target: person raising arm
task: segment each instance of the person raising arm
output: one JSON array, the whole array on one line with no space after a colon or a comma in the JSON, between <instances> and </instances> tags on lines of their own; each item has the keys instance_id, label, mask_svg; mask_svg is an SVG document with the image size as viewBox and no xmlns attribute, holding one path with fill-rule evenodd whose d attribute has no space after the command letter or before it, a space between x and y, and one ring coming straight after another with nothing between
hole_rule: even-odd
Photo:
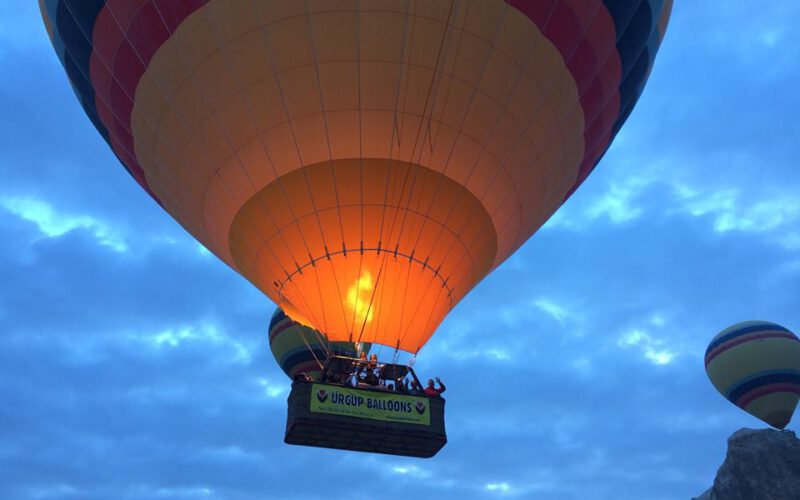
<instances>
[{"instance_id":1,"label":"person raising arm","mask_svg":"<svg viewBox=\"0 0 800 500\"><path fill-rule=\"evenodd\" d=\"M441 381L439 377L435 377L436 382L440 385L436 389L433 379L429 379L427 387L423 391L424 394L430 396L438 396L442 394L442 393L446 391L446 387Z\"/></svg>"}]
</instances>

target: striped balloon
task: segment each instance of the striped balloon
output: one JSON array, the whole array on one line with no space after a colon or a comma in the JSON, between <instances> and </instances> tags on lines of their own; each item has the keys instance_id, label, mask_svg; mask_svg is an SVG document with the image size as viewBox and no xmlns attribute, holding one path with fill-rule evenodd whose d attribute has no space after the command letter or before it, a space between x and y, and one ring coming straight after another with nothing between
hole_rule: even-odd
<instances>
[{"instance_id":1,"label":"striped balloon","mask_svg":"<svg viewBox=\"0 0 800 500\"><path fill-rule=\"evenodd\" d=\"M729 327L712 339L705 354L705 367L711 382L720 393L735 405L772 426L782 430L789 422L800 397L800 339L786 328L767 321L747 321Z\"/></svg>"},{"instance_id":2,"label":"striped balloon","mask_svg":"<svg viewBox=\"0 0 800 500\"><path fill-rule=\"evenodd\" d=\"M277 308L271 319L269 329L269 338L270 348L277 362L283 371L293 380L303 373L315 380L320 377L322 364L327 360L327 354L326 347L336 355L356 357L360 354L361 349L368 353L370 346L364 343L359 350L358 344L349 342L333 342L329 343L323 334L292 320L281 308Z\"/></svg>"},{"instance_id":3,"label":"striped balloon","mask_svg":"<svg viewBox=\"0 0 800 500\"><path fill-rule=\"evenodd\" d=\"M645 87L667 27L673 0L383 0L379 1L221 0L39 0L45 27L79 101L97 131L139 185L202 244L284 309L295 320L324 332L331 341L348 341L356 331L363 340L416 354L465 295L533 235L590 175L631 113Z\"/></svg>"}]
</instances>

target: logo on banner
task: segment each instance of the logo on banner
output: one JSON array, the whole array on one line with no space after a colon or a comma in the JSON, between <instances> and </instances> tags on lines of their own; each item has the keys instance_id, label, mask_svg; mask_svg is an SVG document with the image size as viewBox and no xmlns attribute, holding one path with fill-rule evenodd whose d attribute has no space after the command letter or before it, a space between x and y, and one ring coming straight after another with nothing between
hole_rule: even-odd
<instances>
[{"instance_id":1,"label":"logo on banner","mask_svg":"<svg viewBox=\"0 0 800 500\"><path fill-rule=\"evenodd\" d=\"M324 389L320 388L317 392L316 394L318 399L320 403L324 403L327 399L328 395L327 391Z\"/></svg>"}]
</instances>

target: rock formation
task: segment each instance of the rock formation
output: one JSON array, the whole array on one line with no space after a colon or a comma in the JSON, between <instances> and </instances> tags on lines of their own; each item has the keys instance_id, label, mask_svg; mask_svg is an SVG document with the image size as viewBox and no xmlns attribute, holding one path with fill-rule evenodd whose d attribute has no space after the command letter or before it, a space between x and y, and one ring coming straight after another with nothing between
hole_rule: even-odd
<instances>
[{"instance_id":1,"label":"rock formation","mask_svg":"<svg viewBox=\"0 0 800 500\"><path fill-rule=\"evenodd\" d=\"M744 428L737 431L728 438L728 450L725 460L719 469L712 487L694 500L800 500L800 441L792 431L781 431L769 429L756 430Z\"/></svg>"}]
</instances>

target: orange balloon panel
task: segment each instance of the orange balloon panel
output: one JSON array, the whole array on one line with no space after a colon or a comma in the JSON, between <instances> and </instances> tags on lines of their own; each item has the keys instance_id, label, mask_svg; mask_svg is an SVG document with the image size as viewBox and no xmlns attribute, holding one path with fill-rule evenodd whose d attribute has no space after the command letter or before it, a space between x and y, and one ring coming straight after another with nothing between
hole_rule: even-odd
<instances>
[{"instance_id":1,"label":"orange balloon panel","mask_svg":"<svg viewBox=\"0 0 800 500\"><path fill-rule=\"evenodd\" d=\"M500 1L310 0L306 2L255 0L111 0L89 3L73 0L39 2L52 42L89 117L134 178L196 238L280 305L291 317L327 333L332 341L377 342L416 353L456 303L536 231L590 172L638 99L663 33L672 2L653 0L606 5L600 0Z\"/></svg>"},{"instance_id":2,"label":"orange balloon panel","mask_svg":"<svg viewBox=\"0 0 800 500\"><path fill-rule=\"evenodd\" d=\"M292 317L327 333L331 340L375 342L415 352L427 341L450 309L493 268L521 243L522 213L554 211L576 179L583 152L583 115L574 81L558 51L523 15L499 2L475 2L450 12L447 2L419 2L407 13L403 2L363 3L339 11L326 2L304 4L245 2L209 4L189 17L153 57L138 88L131 119L138 156L153 190L169 212L183 213L180 221L205 234L210 248L277 302ZM487 22L498 30L486 34Z\"/></svg>"},{"instance_id":3,"label":"orange balloon panel","mask_svg":"<svg viewBox=\"0 0 800 500\"><path fill-rule=\"evenodd\" d=\"M377 159L354 159L317 163L294 171L269 184L240 208L229 232L234 264L255 283L266 284L290 316L318 326L332 340L369 341L417 351L461 295L490 270L496 254L496 236L490 216L478 199L462 186L440 173L418 165Z\"/></svg>"}]
</instances>

